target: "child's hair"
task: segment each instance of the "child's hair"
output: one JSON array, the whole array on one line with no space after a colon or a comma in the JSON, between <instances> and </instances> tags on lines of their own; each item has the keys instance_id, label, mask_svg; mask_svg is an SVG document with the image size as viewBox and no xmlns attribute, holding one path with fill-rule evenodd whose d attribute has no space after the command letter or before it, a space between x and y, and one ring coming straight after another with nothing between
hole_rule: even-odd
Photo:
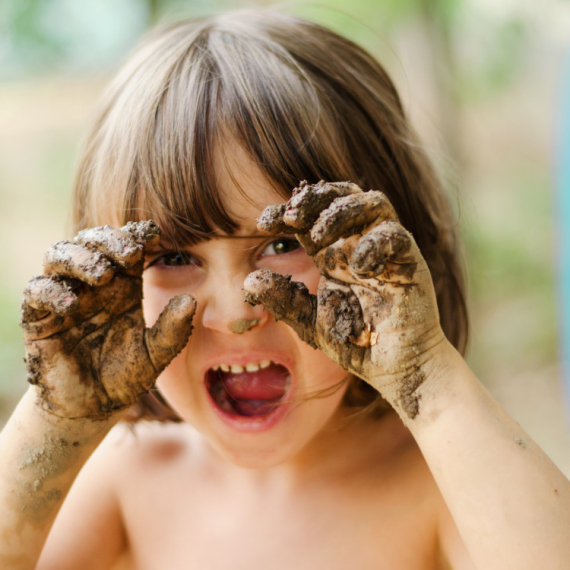
<instances>
[{"instance_id":1,"label":"child's hair","mask_svg":"<svg viewBox=\"0 0 570 570\"><path fill-rule=\"evenodd\" d=\"M365 190L382 190L393 204L403 226L412 233L432 272L442 327L449 340L462 352L467 342L468 319L454 221L448 201L430 163L406 119L398 94L386 72L368 53L350 41L317 24L267 10L247 10L212 17L182 21L151 33L111 84L81 156L75 184L74 230L109 223L120 226L131 220L154 219L161 227L164 235L181 246L207 239L216 228L230 234L238 228L236 222L229 216L216 182L213 157L216 147L237 141L286 200L299 181L353 181ZM360 379L352 378L345 399L345 405L363 407L377 401L378 411L384 406L376 392ZM145 398L139 416L171 419Z\"/></svg>"}]
</instances>

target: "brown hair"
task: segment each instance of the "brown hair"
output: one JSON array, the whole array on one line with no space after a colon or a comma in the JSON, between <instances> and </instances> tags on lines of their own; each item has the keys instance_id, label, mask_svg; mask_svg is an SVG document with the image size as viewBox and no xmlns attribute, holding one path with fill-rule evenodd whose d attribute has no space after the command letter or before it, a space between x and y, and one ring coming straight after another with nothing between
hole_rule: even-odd
<instances>
[{"instance_id":1,"label":"brown hair","mask_svg":"<svg viewBox=\"0 0 570 570\"><path fill-rule=\"evenodd\" d=\"M319 25L268 10L245 10L208 18L187 20L158 29L147 37L110 86L81 156L75 184L74 230L106 223L120 224L152 217L171 240L188 245L206 239L217 228L231 234L238 227L228 214L217 186L213 161L213 148L228 133L236 139L285 198L300 180L353 181L364 189L382 190L392 202L402 223L413 235L430 268L436 292L442 327L449 340L463 353L466 345L468 321L455 227L449 203L429 161L406 118L396 89L380 64L359 46ZM373 402L378 394L361 380L352 380L344 403L361 407ZM157 410L146 409L146 415L157 418Z\"/></svg>"}]
</instances>

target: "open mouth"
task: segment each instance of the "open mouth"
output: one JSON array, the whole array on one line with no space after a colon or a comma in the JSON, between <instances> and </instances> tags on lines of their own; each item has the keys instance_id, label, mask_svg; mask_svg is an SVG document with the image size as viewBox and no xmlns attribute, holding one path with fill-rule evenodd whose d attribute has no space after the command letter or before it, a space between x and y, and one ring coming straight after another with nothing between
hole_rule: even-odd
<instances>
[{"instance_id":1,"label":"open mouth","mask_svg":"<svg viewBox=\"0 0 570 570\"><path fill-rule=\"evenodd\" d=\"M206 374L206 386L213 401L225 413L235 416L256 418L270 414L284 401L291 384L291 375L287 368L267 360L259 362L252 362L245 365L227 364L220 364L210 368Z\"/></svg>"}]
</instances>

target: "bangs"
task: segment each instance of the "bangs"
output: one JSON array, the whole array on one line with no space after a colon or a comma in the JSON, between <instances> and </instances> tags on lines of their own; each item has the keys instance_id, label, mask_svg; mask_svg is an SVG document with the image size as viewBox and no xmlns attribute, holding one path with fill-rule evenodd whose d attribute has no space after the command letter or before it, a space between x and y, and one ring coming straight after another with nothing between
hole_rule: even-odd
<instances>
[{"instance_id":1,"label":"bangs","mask_svg":"<svg viewBox=\"0 0 570 570\"><path fill-rule=\"evenodd\" d=\"M230 30L220 18L214 23L183 23L161 32L157 40L150 39L140 51L131 70L125 70L107 96L111 102L104 112L88 171L82 172L97 191L84 193L91 196L91 203L79 208L84 212L80 227L105 223L122 224L151 218L159 224L166 239L179 245L188 245L208 239L215 233L233 234L240 226L231 216L218 180L221 163L233 180L229 162L233 147L238 143L285 200L302 179L314 184L320 180L349 180L353 174L345 164L343 148L337 130L332 128L334 115L318 86L288 51L270 37L248 29L252 22L233 22ZM241 193L248 198L248 188L240 188ZM180 47L173 52L172 44L177 40Z\"/></svg>"}]
</instances>

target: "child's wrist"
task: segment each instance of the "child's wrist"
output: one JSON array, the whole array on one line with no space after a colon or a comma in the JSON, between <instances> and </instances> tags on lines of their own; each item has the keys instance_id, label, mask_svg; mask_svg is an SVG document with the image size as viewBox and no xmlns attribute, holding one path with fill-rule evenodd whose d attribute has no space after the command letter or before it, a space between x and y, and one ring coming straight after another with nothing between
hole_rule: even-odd
<instances>
[{"instance_id":1,"label":"child's wrist","mask_svg":"<svg viewBox=\"0 0 570 570\"><path fill-rule=\"evenodd\" d=\"M54 429L60 432L68 433L70 436L75 435L85 437L99 437L107 433L120 419L121 414L116 414L112 416L99 419L85 418L69 418L56 415L43 407L35 386L30 386L23 399L33 414L35 420L41 424L45 424L46 429Z\"/></svg>"},{"instance_id":2,"label":"child's wrist","mask_svg":"<svg viewBox=\"0 0 570 570\"><path fill-rule=\"evenodd\" d=\"M369 381L395 409L407 425L424 422L428 411L443 404L444 400L451 395L451 386L457 376L461 374L461 369L469 370L467 365L461 356L446 338L428 351L409 361L404 369L394 373L372 377Z\"/></svg>"}]
</instances>

